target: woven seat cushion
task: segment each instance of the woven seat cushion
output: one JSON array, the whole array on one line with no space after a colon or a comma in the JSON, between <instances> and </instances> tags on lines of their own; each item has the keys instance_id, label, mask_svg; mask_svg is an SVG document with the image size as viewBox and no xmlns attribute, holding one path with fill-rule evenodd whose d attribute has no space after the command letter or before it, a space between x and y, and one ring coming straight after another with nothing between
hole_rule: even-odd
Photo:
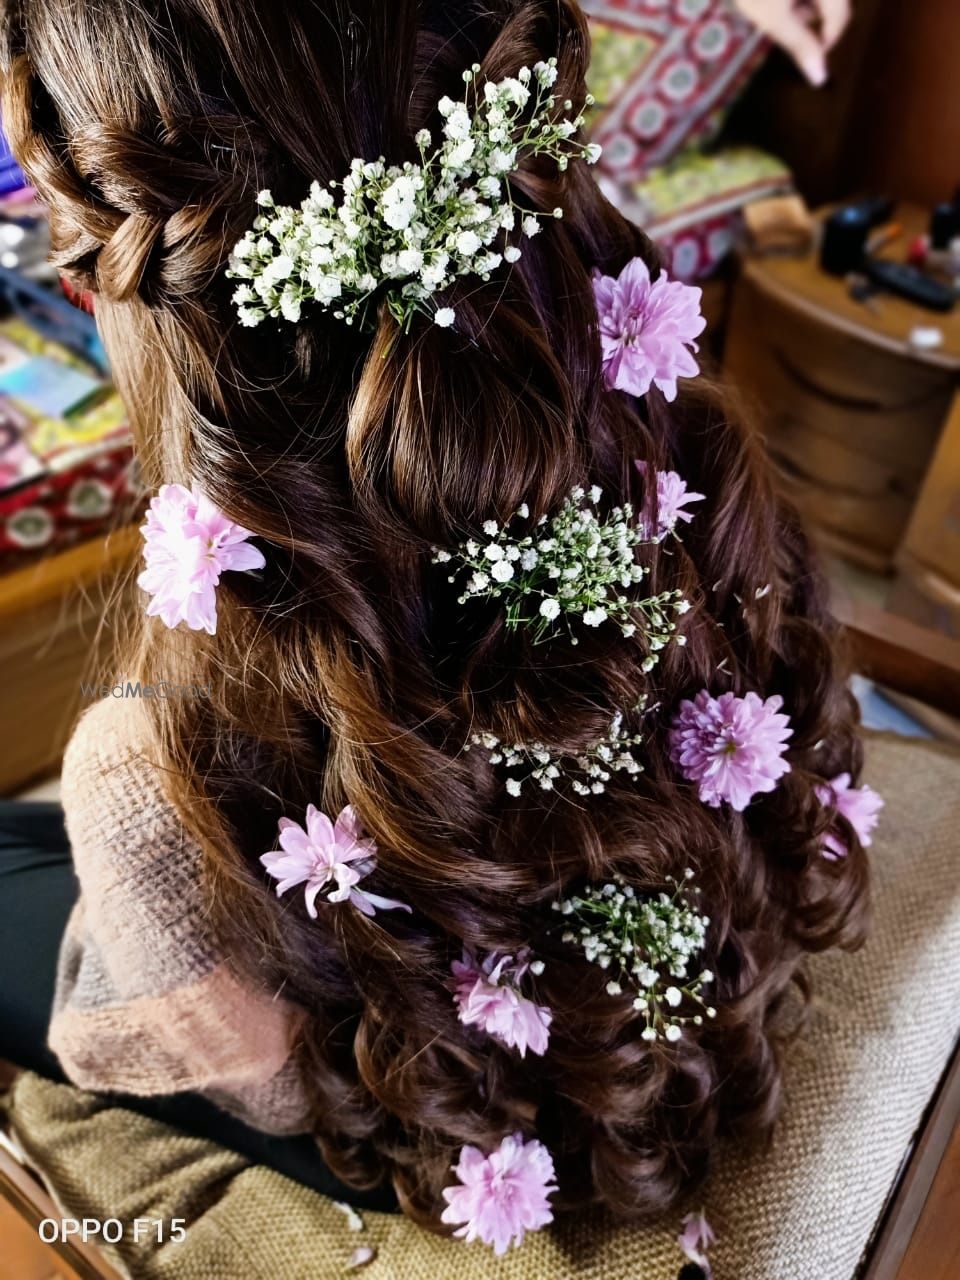
<instances>
[{"instance_id":1,"label":"woven seat cushion","mask_svg":"<svg viewBox=\"0 0 960 1280\"><path fill-rule=\"evenodd\" d=\"M700 1198L719 1236L711 1255L717 1280L851 1280L905 1152L951 1054L960 1024L960 907L957 878L960 807L960 757L936 745L881 736L869 740L867 777L888 800L874 849L876 920L871 943L855 957L827 955L810 963L817 994L809 1033L790 1050L785 1074L786 1106L773 1148L766 1154L723 1151ZM357 1246L372 1246L377 1256L361 1273L367 1280L581 1280L675 1280L684 1260L676 1242L682 1209L650 1229L625 1228L587 1217L535 1235L500 1262L484 1249L426 1235L403 1218L366 1213L363 1232L350 1232L344 1215L324 1199L266 1169L247 1166L242 1158L72 1089L22 1075L7 1103L15 1133L31 1160L45 1171L60 1202L73 1216L188 1219L186 1242L150 1248L127 1239L119 1253L134 1277L216 1280L340 1277Z\"/></svg>"}]
</instances>

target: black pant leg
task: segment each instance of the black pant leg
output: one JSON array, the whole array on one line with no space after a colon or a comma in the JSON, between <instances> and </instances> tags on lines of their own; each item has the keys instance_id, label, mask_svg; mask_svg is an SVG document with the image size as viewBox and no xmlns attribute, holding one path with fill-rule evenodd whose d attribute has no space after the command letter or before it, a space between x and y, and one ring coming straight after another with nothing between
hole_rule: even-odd
<instances>
[{"instance_id":1,"label":"black pant leg","mask_svg":"<svg viewBox=\"0 0 960 1280\"><path fill-rule=\"evenodd\" d=\"M0 801L0 1057L54 1079L64 1078L56 1058L46 1046L61 939L77 893L62 812L58 804Z\"/></svg>"}]
</instances>

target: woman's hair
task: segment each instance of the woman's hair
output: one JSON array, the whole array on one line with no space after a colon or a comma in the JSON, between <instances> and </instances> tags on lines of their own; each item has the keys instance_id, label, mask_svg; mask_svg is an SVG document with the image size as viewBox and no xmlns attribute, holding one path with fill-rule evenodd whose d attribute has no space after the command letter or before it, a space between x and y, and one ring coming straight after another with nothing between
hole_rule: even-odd
<instances>
[{"instance_id":1,"label":"woman's hair","mask_svg":"<svg viewBox=\"0 0 960 1280\"><path fill-rule=\"evenodd\" d=\"M523 162L510 182L531 209L564 208L510 270L457 281L443 296L458 316L454 331L421 320L404 336L383 305L368 331L308 307L301 322L239 327L225 273L231 249L253 222L259 190L295 206L313 181L341 180L353 157L416 160L415 132L437 126L437 100L462 95L464 67L494 82L551 55L558 59L557 99L583 104L589 37L573 0L23 0L5 4L5 122L24 167L50 205L57 264L96 295L99 321L136 429L147 482L197 483L228 516L255 533L268 558L263 575L225 575L216 637L142 623L138 676L213 687L213 700L153 703L156 747L182 820L202 845L213 917L236 964L301 1005L308 1015L297 1051L311 1095L316 1136L332 1168L358 1188L392 1178L405 1211L435 1228L458 1149L468 1142L487 1151L516 1129L539 1136L556 1160L560 1209L601 1203L628 1217L661 1210L701 1173L718 1132L766 1134L779 1107L778 1010L805 953L861 943L868 913L866 856L851 832L848 857L830 861L819 852L830 816L815 795L818 782L861 769L854 714L821 581L793 512L775 497L762 449L702 378L669 407L656 391L641 402L604 389L591 272L617 273L637 254L657 269L652 244L604 199L584 163ZM498 602L457 604L458 589L430 556L529 503L532 518L555 510L574 484L599 485L609 501L646 502L636 461L677 471L707 497L679 541L644 548L653 591L678 588L691 600L683 647L672 643L648 676L643 634L625 640L612 625L546 643L507 628ZM617 874L643 892L691 868L702 891L717 1017L674 1043L648 1043L629 1001L605 994L606 975L550 928L552 900ZM782 695L791 718L790 773L742 813L706 807L669 761L666 730L681 701L702 689ZM283 814L300 818L309 802L332 814L350 802L379 848L375 888L412 904L414 914L376 917L332 905L310 920L301 897L278 900L260 865ZM449 968L465 946L482 953L533 946L546 963L537 995L554 1013L548 1052L524 1058L458 1021ZM646 692L642 776L614 775L600 796L530 789L513 799L483 752L463 747L480 730L510 742L545 741L574 755Z\"/></svg>"}]
</instances>

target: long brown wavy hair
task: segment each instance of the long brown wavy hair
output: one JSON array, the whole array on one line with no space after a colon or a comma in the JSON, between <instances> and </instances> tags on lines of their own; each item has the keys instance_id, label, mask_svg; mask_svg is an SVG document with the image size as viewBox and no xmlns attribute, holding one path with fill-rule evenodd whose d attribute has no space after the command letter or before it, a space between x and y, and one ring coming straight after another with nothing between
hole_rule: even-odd
<instances>
[{"instance_id":1,"label":"long brown wavy hair","mask_svg":"<svg viewBox=\"0 0 960 1280\"><path fill-rule=\"evenodd\" d=\"M148 482L197 482L227 514L257 534L268 560L262 575L225 575L216 637L143 622L134 667L140 677L213 685L213 701L153 703L155 742L176 806L203 848L212 915L237 965L308 1012L298 1053L311 1093L316 1136L332 1168L358 1188L391 1179L406 1212L436 1228L451 1165L465 1142L489 1150L508 1132L536 1133L555 1156L561 1209L600 1203L631 1217L660 1210L700 1176L718 1132L767 1133L779 1105L777 1012L806 952L861 943L868 915L866 858L851 829L846 859L820 857L820 837L834 815L816 800L817 781L861 768L854 713L821 580L794 514L776 498L761 448L704 380L688 384L671 407L654 391L642 402L604 390L590 273L617 273L635 254L657 263L652 244L605 200L585 166L526 161L510 181L525 204L563 210L511 270L457 282L443 299L458 311L455 332L423 321L401 339L384 306L373 331L353 331L315 307L299 323L238 327L225 270L231 248L253 221L259 189L298 205L312 180L340 180L353 157L415 159L414 133L437 124L437 100L462 93L461 71L475 61L492 81L556 55L559 98L582 104L589 42L582 13L568 0L23 0L4 3L5 121L22 164L50 204L57 263L93 291L118 382L132 412ZM450 546L528 502L533 516L553 511L574 484L599 484L610 499L644 501L635 459L676 470L707 497L682 539L645 550L654 591L679 587L693 603L684 634L647 677L643 635L626 640L611 626L543 645L507 628L497 603L460 605L430 546ZM702 889L718 1017L674 1044L644 1042L629 1000L605 994L605 975L549 929L551 899L616 873L645 891L690 867ZM790 774L741 814L706 807L668 761L665 730L680 701L702 688L782 695L791 718ZM300 819L309 801L333 814L349 801L380 848L373 888L414 904L412 917L328 907L309 920L300 894L278 901L259 864L284 814ZM602 796L532 790L512 799L482 752L462 750L474 731L576 750L648 692L642 777L615 776ZM534 945L547 964L537 992L554 1016L548 1053L525 1059L459 1023L449 987L450 964L466 944L480 952Z\"/></svg>"}]
</instances>

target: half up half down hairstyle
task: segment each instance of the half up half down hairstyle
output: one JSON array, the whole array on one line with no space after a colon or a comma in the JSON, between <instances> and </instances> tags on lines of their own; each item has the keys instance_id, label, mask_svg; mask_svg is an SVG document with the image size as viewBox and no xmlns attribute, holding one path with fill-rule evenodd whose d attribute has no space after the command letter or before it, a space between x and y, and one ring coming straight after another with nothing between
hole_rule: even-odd
<instances>
[{"instance_id":1,"label":"half up half down hairstyle","mask_svg":"<svg viewBox=\"0 0 960 1280\"><path fill-rule=\"evenodd\" d=\"M589 46L584 16L569 0L269 0L26 0L4 4L5 123L21 162L51 208L56 263L97 297L98 319L136 430L146 482L196 484L231 518L255 534L268 559L262 575L226 574L215 637L143 621L130 662L139 677L213 686L211 701L153 703L154 752L183 821L202 846L212 918L236 966L307 1011L298 1057L311 1094L316 1136L330 1165L357 1188L392 1180L404 1211L436 1230L457 1152L468 1142L487 1152L515 1130L540 1137L556 1161L558 1210L601 1204L630 1219L664 1210L702 1173L719 1132L767 1135L779 1108L779 1011L805 953L862 942L868 917L867 860L852 832L847 857L830 861L819 853L829 818L815 787L862 766L853 708L822 583L794 513L776 497L761 448L702 378L670 405L654 390L642 402L604 388L591 273L617 274L635 256L659 270L652 244L606 202L586 165L523 160L509 182L528 207L563 210L509 271L458 280L449 291L456 329L418 321L402 338L384 305L366 330L309 307L300 323L239 327L225 273L232 248L253 222L260 189L297 206L313 181L340 181L354 157L416 160L415 132L438 127L438 99L462 96L464 67L493 82L556 56L558 98L582 106ZM531 520L555 511L574 485L599 485L612 502L645 502L638 458L650 471L673 468L706 497L682 538L643 548L652 591L681 590L692 604L683 635L648 673L646 640L603 627L539 645L528 631L508 629L497 601L461 604L431 548L453 546L528 503ZM675 1043L647 1042L629 1002L605 994L606 975L552 930L551 901L617 875L639 892L656 891L690 867L701 890L717 1017ZM782 696L791 720L790 773L741 813L705 806L669 760L667 730L680 701L703 689ZM301 816L309 802L334 815L349 802L378 847L376 889L411 904L414 912L375 917L332 906L310 919L301 898L278 899L260 864L283 815ZM524 1057L458 1021L449 968L466 947L478 953L534 947L545 963L537 994L553 1015L548 1052ZM598 796L534 788L512 797L483 751L462 749L475 732L577 752L646 693L642 775L614 775Z\"/></svg>"}]
</instances>

